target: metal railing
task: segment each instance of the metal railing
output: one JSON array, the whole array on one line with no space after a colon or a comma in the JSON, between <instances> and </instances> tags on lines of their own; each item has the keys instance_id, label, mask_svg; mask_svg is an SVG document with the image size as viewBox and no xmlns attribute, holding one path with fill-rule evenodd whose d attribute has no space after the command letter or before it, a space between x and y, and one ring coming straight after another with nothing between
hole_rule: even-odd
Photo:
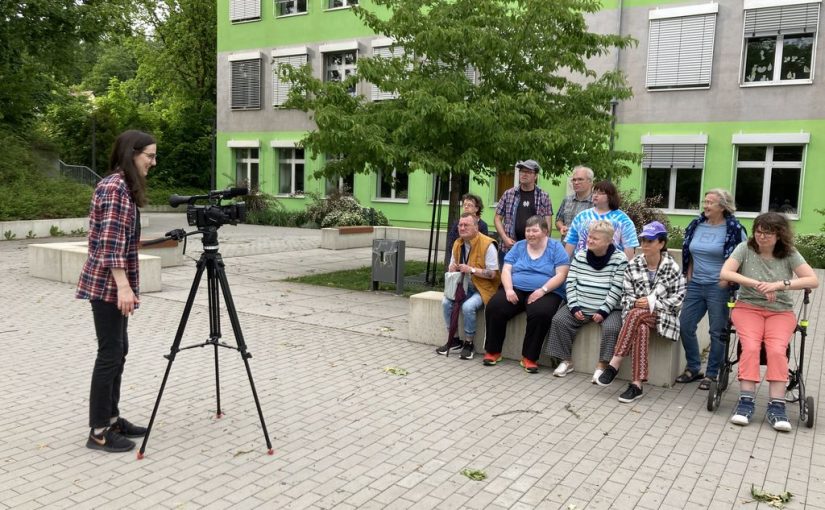
<instances>
[{"instance_id":1,"label":"metal railing","mask_svg":"<svg viewBox=\"0 0 825 510\"><path fill-rule=\"evenodd\" d=\"M59 160L59 171L61 176L68 178L77 182L83 184L93 187L101 180L101 176L96 173L86 166L78 165L70 165L65 163L61 160Z\"/></svg>"}]
</instances>

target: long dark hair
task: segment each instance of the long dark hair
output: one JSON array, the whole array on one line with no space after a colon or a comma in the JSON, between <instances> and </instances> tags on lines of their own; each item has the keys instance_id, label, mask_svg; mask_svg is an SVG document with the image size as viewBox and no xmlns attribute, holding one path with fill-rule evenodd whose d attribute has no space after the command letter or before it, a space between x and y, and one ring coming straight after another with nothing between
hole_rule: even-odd
<instances>
[{"instance_id":1,"label":"long dark hair","mask_svg":"<svg viewBox=\"0 0 825 510\"><path fill-rule=\"evenodd\" d=\"M758 231L762 231L776 234L777 240L773 250L773 257L782 259L788 256L794 251L793 242L793 235L787 218L782 214L775 212L767 212L756 217L753 223L752 230L752 235L747 242L749 247L759 254L759 247L755 239Z\"/></svg>"},{"instance_id":2,"label":"long dark hair","mask_svg":"<svg viewBox=\"0 0 825 510\"><path fill-rule=\"evenodd\" d=\"M618 210L621 204L621 200L617 188L609 180L604 180L597 183L593 186L593 190L602 192L606 194L608 198L608 205L611 210Z\"/></svg>"},{"instance_id":3,"label":"long dark hair","mask_svg":"<svg viewBox=\"0 0 825 510\"><path fill-rule=\"evenodd\" d=\"M109 163L108 173L121 172L130 191L133 201L139 206L145 206L147 202L146 193L146 180L135 167L134 160L136 153L142 152L145 147L156 144L155 138L147 133L136 130L127 130L119 135L113 145Z\"/></svg>"}]
</instances>

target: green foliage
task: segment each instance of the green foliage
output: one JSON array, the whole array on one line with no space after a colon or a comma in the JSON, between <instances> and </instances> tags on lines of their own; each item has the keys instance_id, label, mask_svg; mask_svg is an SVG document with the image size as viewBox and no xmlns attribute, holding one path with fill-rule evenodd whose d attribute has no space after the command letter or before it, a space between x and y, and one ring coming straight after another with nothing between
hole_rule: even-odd
<instances>
[{"instance_id":1,"label":"green foliage","mask_svg":"<svg viewBox=\"0 0 825 510\"><path fill-rule=\"evenodd\" d=\"M487 474L482 470L474 469L470 469L468 468L461 471L461 474L474 481L482 481L487 478Z\"/></svg>"},{"instance_id":2,"label":"green foliage","mask_svg":"<svg viewBox=\"0 0 825 510\"><path fill-rule=\"evenodd\" d=\"M681 250L684 242L684 229L679 226L670 225L668 228L668 248Z\"/></svg>"},{"instance_id":3,"label":"green foliage","mask_svg":"<svg viewBox=\"0 0 825 510\"><path fill-rule=\"evenodd\" d=\"M5 232L4 230L4 238L7 240L12 240L16 238L16 234L14 233L10 230L6 230Z\"/></svg>"},{"instance_id":4,"label":"green foliage","mask_svg":"<svg viewBox=\"0 0 825 510\"><path fill-rule=\"evenodd\" d=\"M545 176L556 181L574 165L587 162L602 176L620 176L629 172L628 163L638 159L636 154L610 152L610 101L628 99L632 94L622 75L611 71L600 75L588 67L588 60L633 43L630 38L589 33L583 16L601 8L597 0L516 0L508 3L495 0L455 0L447 3L428 0L373 0L373 4L388 8L389 16L360 7L353 9L371 30L399 41L399 57L359 59L357 72L343 83L324 82L314 77L307 67L300 69L282 68L282 74L295 82L288 105L309 112L319 128L303 138L303 144L314 154L343 154L326 162L323 175L348 175L356 172L421 170L438 175L453 173L490 177L500 169L511 168L516 159L532 157L542 164ZM361 96L350 96L346 89L360 80L375 84L382 90L398 94L396 100L372 102ZM482 79L469 81L464 73L471 65Z\"/></svg>"},{"instance_id":5,"label":"green foliage","mask_svg":"<svg viewBox=\"0 0 825 510\"><path fill-rule=\"evenodd\" d=\"M58 225L51 225L50 228L50 236L53 237L60 237L65 236L65 232L60 229Z\"/></svg>"},{"instance_id":6,"label":"green foliage","mask_svg":"<svg viewBox=\"0 0 825 510\"><path fill-rule=\"evenodd\" d=\"M371 289L372 270L368 265L357 269L337 271L328 273L314 274L287 278L286 281L336 288L362 291ZM404 267L405 277L417 277L423 274L427 268L427 262L406 260ZM404 287L404 296L408 297L414 294L426 291L443 290L441 286L434 287L423 283L407 282ZM387 283L379 283L379 290L395 290L395 284ZM443 266L439 264L436 274L443 273Z\"/></svg>"},{"instance_id":7,"label":"green foliage","mask_svg":"<svg viewBox=\"0 0 825 510\"><path fill-rule=\"evenodd\" d=\"M61 178L49 178L38 174L38 177L33 176L29 179L0 187L0 221L5 221L31 219L48 219L74 217L84 217L88 215L93 188Z\"/></svg>"},{"instance_id":8,"label":"green foliage","mask_svg":"<svg viewBox=\"0 0 825 510\"><path fill-rule=\"evenodd\" d=\"M313 222L323 228L341 226L370 225L371 220L374 225L389 225L388 218L380 211L362 208L357 199L350 195L336 190L323 197L317 193L312 192L306 193L311 201L306 210L308 220Z\"/></svg>"},{"instance_id":9,"label":"green foliage","mask_svg":"<svg viewBox=\"0 0 825 510\"><path fill-rule=\"evenodd\" d=\"M81 228L71 230L70 235L76 237L85 237L87 233L87 232L83 227L79 227Z\"/></svg>"},{"instance_id":10,"label":"green foliage","mask_svg":"<svg viewBox=\"0 0 825 510\"><path fill-rule=\"evenodd\" d=\"M147 196L149 205L169 205L169 196L174 195L188 196L195 195L204 195L209 191L204 188L199 188L184 186L175 186L162 183L153 183L151 178L147 184ZM186 209L180 209L183 211Z\"/></svg>"},{"instance_id":11,"label":"green foliage","mask_svg":"<svg viewBox=\"0 0 825 510\"><path fill-rule=\"evenodd\" d=\"M825 209L815 209L815 211L821 215L825 215ZM820 229L821 231L825 232L825 224L824 222Z\"/></svg>"},{"instance_id":12,"label":"green foliage","mask_svg":"<svg viewBox=\"0 0 825 510\"><path fill-rule=\"evenodd\" d=\"M624 192L620 192L621 201L620 209L628 215L636 227L637 231L641 230L643 226L653 221L659 221L670 230L670 224L666 215L658 208L663 202L663 198L659 196L643 198L637 197L634 190Z\"/></svg>"},{"instance_id":13,"label":"green foliage","mask_svg":"<svg viewBox=\"0 0 825 510\"><path fill-rule=\"evenodd\" d=\"M825 234L797 234L794 241L794 245L810 266L817 268L825 268Z\"/></svg>"},{"instance_id":14,"label":"green foliage","mask_svg":"<svg viewBox=\"0 0 825 510\"><path fill-rule=\"evenodd\" d=\"M262 225L288 227L306 227L308 222L307 216L305 211L288 211L279 204L265 210L247 213L245 223Z\"/></svg>"}]
</instances>

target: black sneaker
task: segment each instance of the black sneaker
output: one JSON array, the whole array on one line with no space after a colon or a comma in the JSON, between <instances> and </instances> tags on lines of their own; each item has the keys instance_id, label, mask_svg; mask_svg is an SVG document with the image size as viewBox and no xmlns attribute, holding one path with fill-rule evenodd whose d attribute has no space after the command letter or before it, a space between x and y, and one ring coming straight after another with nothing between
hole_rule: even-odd
<instances>
[{"instance_id":1,"label":"black sneaker","mask_svg":"<svg viewBox=\"0 0 825 510\"><path fill-rule=\"evenodd\" d=\"M86 444L87 448L109 452L124 452L132 450L135 446L135 443L108 427L99 435L95 435L93 429L91 430Z\"/></svg>"},{"instance_id":2,"label":"black sneaker","mask_svg":"<svg viewBox=\"0 0 825 510\"><path fill-rule=\"evenodd\" d=\"M474 353L474 346L472 342L464 342L463 346L461 350L460 359L464 360L468 360L473 359Z\"/></svg>"},{"instance_id":3,"label":"black sneaker","mask_svg":"<svg viewBox=\"0 0 825 510\"><path fill-rule=\"evenodd\" d=\"M446 344L436 349L436 353L440 355L448 355L448 352L458 352L462 350L462 343L458 337L454 337Z\"/></svg>"},{"instance_id":4,"label":"black sneaker","mask_svg":"<svg viewBox=\"0 0 825 510\"><path fill-rule=\"evenodd\" d=\"M112 426L111 424L110 428L119 434L128 438L141 437L145 436L147 428L135 425L120 416Z\"/></svg>"},{"instance_id":5,"label":"black sneaker","mask_svg":"<svg viewBox=\"0 0 825 510\"><path fill-rule=\"evenodd\" d=\"M632 383L630 383L626 391L621 394L618 398L618 401L624 403L630 403L642 397L642 389Z\"/></svg>"},{"instance_id":6,"label":"black sneaker","mask_svg":"<svg viewBox=\"0 0 825 510\"><path fill-rule=\"evenodd\" d=\"M618 371L612 365L608 365L604 370L601 375L597 378L596 383L601 386L608 386L612 383L616 376Z\"/></svg>"}]
</instances>

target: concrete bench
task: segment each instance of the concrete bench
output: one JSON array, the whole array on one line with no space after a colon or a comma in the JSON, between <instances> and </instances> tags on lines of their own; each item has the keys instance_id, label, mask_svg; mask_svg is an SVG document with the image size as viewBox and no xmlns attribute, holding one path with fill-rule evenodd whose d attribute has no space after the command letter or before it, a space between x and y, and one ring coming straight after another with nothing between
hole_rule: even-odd
<instances>
[{"instance_id":1,"label":"concrete bench","mask_svg":"<svg viewBox=\"0 0 825 510\"><path fill-rule=\"evenodd\" d=\"M73 284L77 283L82 268L88 256L87 242L68 242L66 243L32 244L28 246L29 266L30 274L36 277ZM141 292L156 292L162 290L161 277L162 260L160 256L150 255L139 253L140 288Z\"/></svg>"},{"instance_id":2,"label":"concrete bench","mask_svg":"<svg viewBox=\"0 0 825 510\"><path fill-rule=\"evenodd\" d=\"M446 343L446 331L442 310L443 292L429 291L410 296L409 327L409 340L437 346ZM648 384L668 387L672 385L685 366L685 357L681 342L675 342L653 333L650 338L649 354L650 358L650 369ZM601 337L601 327L592 323L581 328L573 345L573 363L576 372L586 373L590 378L598 360ZM526 314L522 313L508 322L502 356L507 359L520 360L522 343L526 326ZM477 332L475 338L475 347L477 352L484 352L484 342L486 329L483 309L479 312ZM699 326L698 330L700 349L704 349L709 343L706 317ZM631 358L625 358L617 377L624 380L631 380ZM540 365L549 367L552 361L543 353L538 361ZM463 318L459 325L459 336L463 336Z\"/></svg>"}]
</instances>

